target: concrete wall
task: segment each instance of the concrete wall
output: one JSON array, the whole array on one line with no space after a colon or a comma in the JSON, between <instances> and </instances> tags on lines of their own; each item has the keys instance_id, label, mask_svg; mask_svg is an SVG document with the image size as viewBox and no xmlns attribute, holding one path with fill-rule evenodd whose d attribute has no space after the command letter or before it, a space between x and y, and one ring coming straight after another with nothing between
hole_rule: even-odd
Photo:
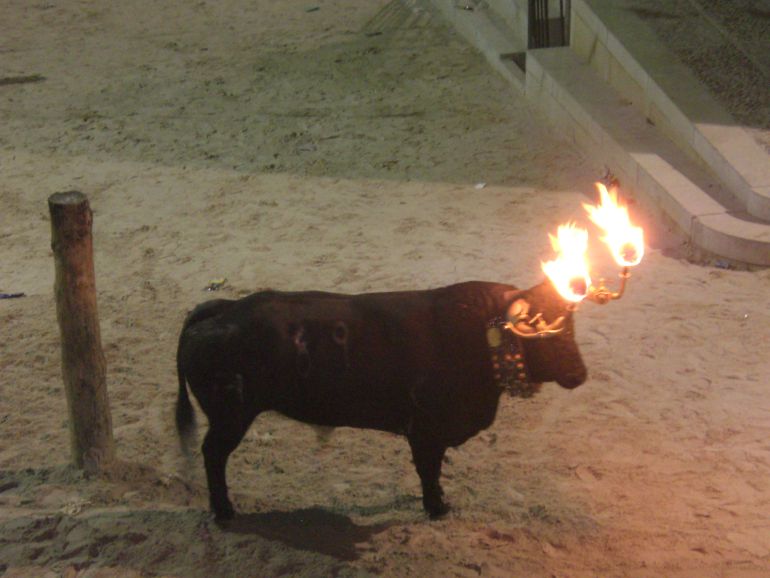
<instances>
[{"instance_id":1,"label":"concrete wall","mask_svg":"<svg viewBox=\"0 0 770 578\"><path fill-rule=\"evenodd\" d=\"M487 0L487 5L517 36L525 41L528 37L528 12L527 8L528 4L528 0ZM526 45L522 49L526 49Z\"/></svg>"}]
</instances>

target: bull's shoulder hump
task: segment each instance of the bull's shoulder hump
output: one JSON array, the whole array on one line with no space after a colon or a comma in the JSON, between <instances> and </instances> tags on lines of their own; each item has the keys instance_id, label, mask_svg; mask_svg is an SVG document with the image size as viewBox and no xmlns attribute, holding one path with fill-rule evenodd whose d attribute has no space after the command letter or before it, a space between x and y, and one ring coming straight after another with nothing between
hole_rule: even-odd
<instances>
[{"instance_id":1,"label":"bull's shoulder hump","mask_svg":"<svg viewBox=\"0 0 770 578\"><path fill-rule=\"evenodd\" d=\"M501 309L506 308L520 291L514 285L480 281L470 281L449 286L440 291L442 306L452 308L456 306L478 310L479 314L484 311L499 313Z\"/></svg>"}]
</instances>

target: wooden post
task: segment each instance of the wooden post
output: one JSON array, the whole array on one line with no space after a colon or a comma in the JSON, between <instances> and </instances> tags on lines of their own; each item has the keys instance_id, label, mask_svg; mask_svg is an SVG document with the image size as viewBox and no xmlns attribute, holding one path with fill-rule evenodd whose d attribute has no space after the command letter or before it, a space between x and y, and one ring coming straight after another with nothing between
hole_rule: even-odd
<instances>
[{"instance_id":1,"label":"wooden post","mask_svg":"<svg viewBox=\"0 0 770 578\"><path fill-rule=\"evenodd\" d=\"M52 230L52 246L55 262L55 293L62 348L62 371L69 411L70 434L72 458L77 467L91 473L102 471L114 458L111 417L106 387L106 367L101 342L96 297L91 226L92 213L86 196L76 191L52 194L48 199Z\"/></svg>"}]
</instances>

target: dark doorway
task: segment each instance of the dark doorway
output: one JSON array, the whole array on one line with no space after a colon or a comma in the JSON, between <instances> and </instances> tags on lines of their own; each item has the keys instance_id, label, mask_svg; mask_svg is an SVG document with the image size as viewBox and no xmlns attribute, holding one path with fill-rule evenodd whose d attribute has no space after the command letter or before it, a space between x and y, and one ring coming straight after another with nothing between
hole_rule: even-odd
<instances>
[{"instance_id":1,"label":"dark doorway","mask_svg":"<svg viewBox=\"0 0 770 578\"><path fill-rule=\"evenodd\" d=\"M569 44L569 24L570 0L529 0L528 7L529 35L528 48L539 48L565 46Z\"/></svg>"}]
</instances>

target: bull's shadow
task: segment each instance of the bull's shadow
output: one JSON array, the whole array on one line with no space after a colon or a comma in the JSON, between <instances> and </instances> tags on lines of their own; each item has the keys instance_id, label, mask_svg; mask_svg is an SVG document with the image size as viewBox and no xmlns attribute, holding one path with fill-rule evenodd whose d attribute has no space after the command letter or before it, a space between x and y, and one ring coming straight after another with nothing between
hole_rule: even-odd
<instances>
[{"instance_id":1,"label":"bull's shadow","mask_svg":"<svg viewBox=\"0 0 770 578\"><path fill-rule=\"evenodd\" d=\"M353 522L348 516L317 507L291 511L276 511L239 514L232 520L219 524L223 531L241 534L258 535L267 540L280 542L294 549L304 550L326 555L342 561L352 561L361 557L356 545L368 542L372 536L385 530L389 524L359 525Z\"/></svg>"}]
</instances>

